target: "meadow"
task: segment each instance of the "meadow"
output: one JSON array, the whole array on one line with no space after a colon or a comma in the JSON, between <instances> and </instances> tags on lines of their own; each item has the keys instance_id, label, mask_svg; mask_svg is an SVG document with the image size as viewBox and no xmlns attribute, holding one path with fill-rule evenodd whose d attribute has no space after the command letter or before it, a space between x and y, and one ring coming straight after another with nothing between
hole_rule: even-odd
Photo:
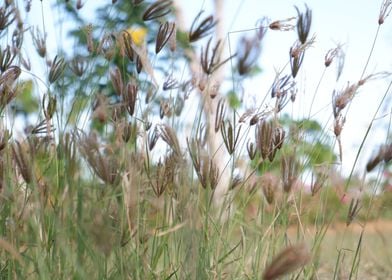
<instances>
[{"instance_id":1,"label":"meadow","mask_svg":"<svg viewBox=\"0 0 392 280\"><path fill-rule=\"evenodd\" d=\"M391 114L382 115L381 111L388 103L392 79L389 71L371 73L368 66L378 41L379 32L390 19L392 1L381 1L371 50L363 55L367 62L362 67L362 75L355 81L339 83L344 67L345 50L340 43L325 53L323 70L336 72L336 85L329 104L331 127L326 127L310 115L324 74L310 99L309 114L300 118L291 111L301 91L301 71L306 65L306 54L318 45L312 29L313 14L310 6L289 7L296 16L283 19L261 18L254 29L241 36L230 51L216 14L198 13L190 27L183 23L180 1L110 1L95 11L95 22L88 22L81 14L85 4L81 0L53 1L53 8L66 15L53 24L56 31L66 33L74 48L48 52L45 13L32 15L30 8L43 2L4 0L0 9L0 279L347 279L392 279L392 241L388 238L392 231L392 194L390 166L392 147L389 137L382 139L360 173L354 171L364 143L372 137L373 122L382 118L389 133ZM360 92L380 80L389 82L370 122L349 175L342 175L339 167L345 152L340 141L352 103ZM287 64L277 72L268 91L260 94L252 105L245 104L247 81L258 78L263 69L258 63L265 37L274 32L295 34L296 40L287 49ZM223 2L215 0L216 8Z\"/></svg>"}]
</instances>

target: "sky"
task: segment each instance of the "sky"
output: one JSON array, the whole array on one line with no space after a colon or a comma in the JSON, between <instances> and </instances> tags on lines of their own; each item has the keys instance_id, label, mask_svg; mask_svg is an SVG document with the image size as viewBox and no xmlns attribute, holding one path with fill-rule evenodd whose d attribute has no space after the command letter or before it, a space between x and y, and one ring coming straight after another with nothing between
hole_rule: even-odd
<instances>
[{"instance_id":1,"label":"sky","mask_svg":"<svg viewBox=\"0 0 392 280\"><path fill-rule=\"evenodd\" d=\"M332 0L328 1L314 0L303 1L285 0L225 0L223 13L226 38L230 40L231 47L235 50L235 41L243 35L253 35L247 30L254 28L258 19L267 17L272 21L285 19L296 15L295 4L302 11L305 3L311 8L313 15L311 34L314 34L316 39L313 47L307 50L303 65L297 78L299 87L297 99L289 110L292 117L303 118L309 115L311 101L324 68L324 56L328 50L342 43L346 56L344 69L340 80L336 82L336 70L333 65L326 72L318 91L311 112L314 117L321 122L331 136L333 136L331 99L333 90L340 90L349 83L358 82L370 51L377 28L377 23L382 0ZM387 80L369 82L360 90L350 106L342 134L343 153L344 155L341 169L345 174L349 173L362 140L388 84ZM276 70L284 67L288 61L288 54L290 47L296 39L296 33L269 30L262 43L262 52L258 63L263 73L246 83L245 93L249 98L244 101L249 106L265 97L275 77ZM392 17L386 20L380 31L376 46L365 75L382 71L392 71ZM359 170L363 170L367 160L386 139L386 134L391 109L390 102L386 102L375 123L360 159ZM187 26L191 25L193 19L200 10L205 10L205 16L214 12L212 0L177 0L183 9ZM51 8L52 1L42 1L46 22L55 22L61 18L57 11ZM112 1L109 0L84 0L85 6L81 11L90 18L95 7ZM57 39L50 40L48 48L55 49L68 42ZM48 36L59 38L60 34L50 24L46 24ZM41 14L40 1L33 1L33 12ZM226 41L226 54L230 51Z\"/></svg>"}]
</instances>

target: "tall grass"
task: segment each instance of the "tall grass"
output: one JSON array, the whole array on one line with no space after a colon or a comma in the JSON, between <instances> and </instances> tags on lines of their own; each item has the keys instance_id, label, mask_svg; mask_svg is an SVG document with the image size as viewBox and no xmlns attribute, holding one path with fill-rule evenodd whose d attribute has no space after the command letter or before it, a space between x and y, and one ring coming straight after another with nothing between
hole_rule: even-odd
<instances>
[{"instance_id":1,"label":"tall grass","mask_svg":"<svg viewBox=\"0 0 392 280\"><path fill-rule=\"evenodd\" d=\"M311 32L312 14L310 7L295 7L297 17L278 21L261 20L251 36L240 38L237 49L225 57L223 50L232 44L213 36L220 27L213 15L198 14L189 29L180 24L181 11L172 0L147 2L141 1L114 1L97 12L97 21L89 26L80 15L83 1L58 1L55 7L81 26L71 32L71 38L76 41L74 50L62 50L55 54L48 53L45 31L29 24L45 25L45 14L41 15L40 22L28 21L31 1L5 1L0 10L0 92L1 131L0 137L0 274L2 279L87 279L276 279L283 276L292 279L360 279L370 275L368 270L362 268L364 240L368 237L366 223L378 217L390 200L378 194L381 184L381 171L391 159L391 145L385 142L375 157L370 159L362 176L341 177L334 165L341 160L343 152L340 141L349 108L359 89L376 79L391 80L388 72L366 74L381 27L391 10L391 1L383 1L378 21L379 26L361 78L332 94L333 141L326 128L312 118L312 104L307 118L293 120L286 105L296 102L300 75L306 52L317 45ZM288 48L289 60L286 67L278 73L265 97L247 111L237 91L224 95L226 67L231 66L230 83L236 88L255 75L263 41L269 32L295 31L298 39ZM338 46L326 53L324 74L332 63L338 63L338 79L342 70L343 50ZM380 171L375 183L366 179L366 174L377 167ZM371 119L375 120L389 93L389 87ZM389 267L383 266L375 276L386 277L392 273ZM24 127L23 135L17 133L20 120L35 123ZM331 233L336 226L342 231L336 240L331 241ZM43 63L45 71L34 73L35 63ZM323 74L312 98L313 105L323 79ZM352 234L351 229L360 224L360 235ZM371 132L371 125L361 141L366 142ZM334 153L333 140L340 147L338 155ZM133 21L139 26L129 28Z\"/></svg>"}]
</instances>

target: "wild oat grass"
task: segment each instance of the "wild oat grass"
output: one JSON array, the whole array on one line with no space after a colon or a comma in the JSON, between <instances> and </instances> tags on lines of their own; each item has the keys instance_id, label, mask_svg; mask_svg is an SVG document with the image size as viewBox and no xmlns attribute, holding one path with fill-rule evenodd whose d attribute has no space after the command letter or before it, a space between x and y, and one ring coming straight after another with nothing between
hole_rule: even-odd
<instances>
[{"instance_id":1,"label":"wild oat grass","mask_svg":"<svg viewBox=\"0 0 392 280\"><path fill-rule=\"evenodd\" d=\"M324 71L313 96L308 118L295 119L289 114L288 105L297 102L301 71L306 65L305 54L318 45L312 29L313 14L310 6L294 7L297 16L281 20L260 19L255 29L240 38L235 53L224 54L228 44L219 33L221 22L213 15L197 14L189 28L181 22L181 8L175 0L129 1L114 1L98 11L95 23L87 23L81 15L84 5L83 1L58 1L52 5L68 16L62 20L78 23L68 36L75 41L74 49L51 53L47 46L49 38L45 31L46 15L30 15L31 5L43 5L41 1L4 1L0 9L0 128L0 279L279 279L362 279L373 276L385 279L392 275L391 267L371 258L376 254L367 242L376 236L366 231L373 218L390 216L390 198L381 195L383 186L389 183L380 176L391 159L390 143L380 143L379 151L370 159L362 175L344 178L335 166L343 157L341 138L349 109L359 90L376 79L391 80L388 71L365 75L381 27L391 11L391 1L382 1L373 47L359 79L332 93L331 98L334 140L339 144L339 155L335 154L328 128L311 119L312 108L325 73L335 63L338 81L343 70L344 53L341 44L325 53ZM246 108L238 92L225 95L228 83L241 85L256 75L263 42L270 32L296 32L297 39L287 50L287 68L277 72L269 91L250 108ZM366 178L367 172L380 170L376 179ZM374 117L374 121L389 92L388 87ZM338 227L344 227L335 241L331 235ZM360 228L359 235L349 233L355 226ZM142 32L137 39L132 24ZM54 29L59 30L67 23L59 22ZM391 243L382 236L384 247ZM38 64L43 65L43 71L34 68ZM369 136L372 123L362 141ZM21 127L20 118L27 125Z\"/></svg>"}]
</instances>

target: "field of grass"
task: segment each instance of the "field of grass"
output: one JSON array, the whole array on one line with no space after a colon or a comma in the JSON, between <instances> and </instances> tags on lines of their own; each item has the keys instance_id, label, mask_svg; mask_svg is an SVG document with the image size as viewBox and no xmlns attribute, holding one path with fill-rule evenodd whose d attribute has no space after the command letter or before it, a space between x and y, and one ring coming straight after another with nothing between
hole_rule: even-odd
<instances>
[{"instance_id":1,"label":"field of grass","mask_svg":"<svg viewBox=\"0 0 392 280\"><path fill-rule=\"evenodd\" d=\"M181 11L176 0L138 1L134 0L109 3L96 12L96 23L87 23L79 12L83 7L82 1L53 1L54 7L68 16L54 25L59 31L66 27L75 45L74 50L61 50L56 54L47 53L44 14L36 22L30 12L32 1L4 1L0 9L0 279L360 279L392 279L392 194L389 183L389 163L392 157L392 143L380 139L380 149L368 161L363 174L352 173L345 178L338 170L344 152L340 143L346 117L358 90L375 80L387 80L389 84L372 120L379 118L380 109L387 101L392 83L390 72L368 73L368 63L364 64L362 77L332 93L330 106L333 132L309 116L294 118L287 105L296 102L305 53L317 46L311 32L312 10L309 6L295 7L296 18L273 21L263 18L251 36L239 39L236 53L226 58L221 54L226 42L218 40L220 27L213 15L198 14L190 28L180 25ZM264 37L279 31L295 32L297 39L288 49L288 63L271 83L271 87L252 108L246 108L238 88L261 72L257 63ZM342 70L343 48L339 45L326 53L324 67L327 72L331 64L338 64L337 81ZM373 47L377 44L378 34L392 9L392 1L382 1ZM371 135L372 122L362 143ZM225 93L226 83L236 85ZM371 59L374 49L363 56ZM40 63L44 70L35 68Z\"/></svg>"}]
</instances>

